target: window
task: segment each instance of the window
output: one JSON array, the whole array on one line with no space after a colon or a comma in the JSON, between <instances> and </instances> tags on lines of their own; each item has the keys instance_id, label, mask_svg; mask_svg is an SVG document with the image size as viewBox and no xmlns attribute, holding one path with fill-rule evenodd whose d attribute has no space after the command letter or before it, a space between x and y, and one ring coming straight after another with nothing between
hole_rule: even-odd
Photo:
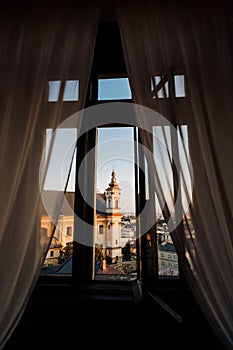
<instances>
[{"instance_id":1,"label":"window","mask_svg":"<svg viewBox=\"0 0 233 350\"><path fill-rule=\"evenodd\" d=\"M169 96L169 90L167 77L162 75L160 76L156 75L152 78L151 87L152 91L156 94L153 95L153 98L168 98Z\"/></svg>"},{"instance_id":2,"label":"window","mask_svg":"<svg viewBox=\"0 0 233 350\"><path fill-rule=\"evenodd\" d=\"M77 80L68 80L66 81L65 82L65 87L63 97L63 101L78 101L79 85L79 81Z\"/></svg>"},{"instance_id":3,"label":"window","mask_svg":"<svg viewBox=\"0 0 233 350\"><path fill-rule=\"evenodd\" d=\"M148 164L145 156L141 159L137 147L140 142L138 127L122 125L112 125L110 122L108 126L99 126L94 130L90 130L78 140L77 149L81 154L69 152L65 156L64 151L67 146L67 142L75 142L77 136L73 130L57 130L54 141L53 152L49 155L49 148L50 140L53 134L52 130L48 129L46 139L48 144L47 155L51 157L49 168L49 175L45 182L49 190L64 189L65 184L62 178L58 180L54 175L59 167L63 167L65 176L69 170L66 166L74 156L66 195L70 197L69 202L74 215L69 217L68 213L63 210L59 218L58 230L53 233L56 240L56 256L60 264L67 252L72 256L72 262L70 272L76 280L82 283L82 279L93 280L103 280L113 275L109 272L114 268L115 279L135 279L143 276L170 277L179 276L179 265L173 242L165 222L156 193L151 193ZM97 34L97 48L94 55L93 65L87 97L88 106L114 101L121 101L132 102L132 93L125 67L122 48L111 51L106 43L98 47L100 38ZM151 84L151 95L153 99L162 99L161 103L167 103L170 97L181 98L186 97L186 87L184 74L171 74L167 72L159 73L154 75L148 85L149 89ZM152 131L153 139L153 153L158 162L160 181L165 181L165 193L174 192L173 173L165 174L163 170L170 159L156 140L162 135L166 137L169 151L173 152L171 145L171 134L169 126L155 126ZM59 79L48 82L48 102L61 102L78 101L79 91L79 80L72 79L66 80ZM83 220L94 226L94 248L98 247L98 257L106 262L97 269L95 265L95 255L92 247L86 246L75 239L74 235L80 234L75 231L75 217L76 213ZM156 220L154 227L141 237L138 237L138 215L145 202L151 200L152 196L155 202L155 208L154 213ZM98 145L91 162L89 159L84 172L92 184L83 184L94 193L90 203L86 203L84 198L75 185L77 177L83 158ZM110 185L115 179L121 191L120 196L116 196ZM186 148L188 144L187 128L184 124L181 128L184 136ZM56 162L55 155L57 151L65 162ZM48 230L54 230L52 223L42 226ZM142 168L138 169L135 165L136 158ZM179 146L179 152L183 155L186 151ZM87 262L84 267L83 260Z\"/></svg>"},{"instance_id":4,"label":"window","mask_svg":"<svg viewBox=\"0 0 233 350\"><path fill-rule=\"evenodd\" d=\"M102 245L103 249L103 260L107 262L99 269L95 275L95 279L101 279L128 280L134 278L137 271L136 234L135 210L134 167L134 155L133 132L133 127L123 127L101 127L97 129L97 159L96 182L97 186L96 197L96 225L99 229L96 238L95 245ZM124 222L126 216L130 219ZM102 227L108 227L105 232ZM124 251L128 248L128 254Z\"/></svg>"},{"instance_id":5,"label":"window","mask_svg":"<svg viewBox=\"0 0 233 350\"><path fill-rule=\"evenodd\" d=\"M73 228L73 224L72 226L68 226L66 229L66 232L67 236L72 236Z\"/></svg>"},{"instance_id":6,"label":"window","mask_svg":"<svg viewBox=\"0 0 233 350\"><path fill-rule=\"evenodd\" d=\"M99 78L98 81L98 99L99 101L104 100L124 100L131 99L132 97L131 91L130 89L129 82L128 78L124 77L122 78Z\"/></svg>"},{"instance_id":7,"label":"window","mask_svg":"<svg viewBox=\"0 0 233 350\"><path fill-rule=\"evenodd\" d=\"M96 212L93 219L96 230L95 244L101 246L103 257L106 262L105 268L111 267L111 271L116 270L113 274L125 275L125 279L135 277L138 272L137 262L139 258L137 225L135 218L137 218L135 195L140 190L140 199L150 200L149 175L147 160L144 155L143 175L137 175L141 185L145 179L145 190L137 189L135 174L135 139L138 143L138 128L125 126L97 127L95 141L98 151L94 156L97 162L96 175ZM46 136L47 147L45 156L50 158L47 177L45 183L46 190L61 190L65 188L66 176L70 171L69 166L73 156L72 168L69 179L69 184L66 191L66 198L71 204L69 213L63 205L53 237L56 241L57 252L53 255L54 259L53 263L58 265L64 262L64 257L74 253L70 246L74 241L73 233L75 229L74 206L75 182L75 162L77 155L74 151L76 142L76 130L63 128L53 133L51 129L47 129ZM164 172L170 161L170 155L173 151L171 144L171 133L170 126L154 126L153 131L153 151L157 168L161 170L158 175L163 186L164 192L168 195L174 191L173 174ZM171 274L168 270L172 266L166 264L166 260L177 261L174 245L161 212L160 205L155 192L155 214L157 218L156 224L158 257L158 276L179 276L178 264L173 266ZM183 125L177 129L181 132L184 145L180 146L181 134L178 132L178 147L181 155L188 154L187 126ZM149 232L141 240L146 239L147 258L152 255L153 243L151 239L153 233ZM107 271L100 267L94 278L107 278ZM62 166L64 170L64 178L54 176ZM167 150L161 148L161 137L166 138ZM42 225L47 230L54 230L48 219L46 225ZM53 141L52 153L49 147ZM67 153L67 148L73 150ZM128 218L127 223L123 218ZM106 97L102 92L102 98ZM119 186L119 192L115 191ZM51 260L45 262L51 264Z\"/></svg>"},{"instance_id":8,"label":"window","mask_svg":"<svg viewBox=\"0 0 233 350\"><path fill-rule=\"evenodd\" d=\"M53 81L48 81L48 102L69 101L78 101L79 93L79 80L51 80Z\"/></svg>"},{"instance_id":9,"label":"window","mask_svg":"<svg viewBox=\"0 0 233 350\"><path fill-rule=\"evenodd\" d=\"M41 227L43 231L43 239L50 239L51 235L53 237L42 269L41 274L50 274L49 266L59 267L72 254L72 250L74 226L74 207L75 185L75 146L77 134L76 129L58 129L53 132L53 130L48 128L45 134L45 160L49 161L46 176L42 190L42 199L44 204L43 213L41 220ZM53 222L52 208L48 204L56 198L63 198L61 205L59 209L59 214L57 222ZM70 165L73 158L71 170ZM66 189L66 194L64 195L64 189ZM69 178L68 185L67 182L67 178ZM69 270L68 274L72 274Z\"/></svg>"},{"instance_id":10,"label":"window","mask_svg":"<svg viewBox=\"0 0 233 350\"><path fill-rule=\"evenodd\" d=\"M174 162L176 162L177 154L182 171L180 178L180 182L178 182L179 189L181 192L181 197L183 209L187 208L192 195L192 181L189 170L189 163L190 159L189 150L188 129L187 125L179 125L172 135L171 126L167 125L163 126L157 126L153 127L153 145L154 159L158 173L157 175L162 187L170 207L174 200L173 193L175 193L174 177L176 176L171 169L170 163L174 152L176 155ZM159 276L165 276L170 275L175 276L179 276L178 264L175 264L178 259L173 242L173 241L162 213L162 209L156 193L155 192L155 197L157 212L156 230L157 234L157 241L159 261ZM174 268L173 266L172 275L167 268L165 263L166 259L174 261ZM176 137L176 142L172 142L172 137ZM184 176L186 180L186 184L182 181ZM169 263L168 268L172 267ZM182 218L180 218L181 224L182 222ZM165 169L170 169L169 172Z\"/></svg>"},{"instance_id":11,"label":"window","mask_svg":"<svg viewBox=\"0 0 233 350\"><path fill-rule=\"evenodd\" d=\"M184 75L174 75L174 81L175 93L175 97L185 97L186 95L185 88L185 84Z\"/></svg>"},{"instance_id":12,"label":"window","mask_svg":"<svg viewBox=\"0 0 233 350\"><path fill-rule=\"evenodd\" d=\"M157 75L153 76L151 80L151 84L152 98L155 99L165 99L171 97L169 96L173 96L176 98L186 97L187 93L186 94L185 76L182 74L178 74L176 75Z\"/></svg>"},{"instance_id":13,"label":"window","mask_svg":"<svg viewBox=\"0 0 233 350\"><path fill-rule=\"evenodd\" d=\"M48 82L49 86L48 101L51 102L57 102L59 97L60 88L61 84L61 81L59 80L55 80L57 81L50 81Z\"/></svg>"}]
</instances>

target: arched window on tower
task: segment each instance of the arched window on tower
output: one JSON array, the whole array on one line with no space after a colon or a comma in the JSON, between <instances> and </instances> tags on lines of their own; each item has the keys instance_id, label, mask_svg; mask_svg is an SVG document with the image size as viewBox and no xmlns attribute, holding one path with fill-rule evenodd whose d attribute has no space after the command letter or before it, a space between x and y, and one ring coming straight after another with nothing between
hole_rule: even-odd
<instances>
[{"instance_id":1,"label":"arched window on tower","mask_svg":"<svg viewBox=\"0 0 233 350\"><path fill-rule=\"evenodd\" d=\"M118 208L118 201L119 200L115 199L115 208Z\"/></svg>"}]
</instances>

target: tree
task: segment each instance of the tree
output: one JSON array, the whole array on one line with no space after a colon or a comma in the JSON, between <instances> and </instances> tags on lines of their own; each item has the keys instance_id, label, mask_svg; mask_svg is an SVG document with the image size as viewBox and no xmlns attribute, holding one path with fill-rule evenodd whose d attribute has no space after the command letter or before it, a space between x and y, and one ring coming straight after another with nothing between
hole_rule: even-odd
<instances>
[{"instance_id":1,"label":"tree","mask_svg":"<svg viewBox=\"0 0 233 350\"><path fill-rule=\"evenodd\" d=\"M64 247L60 250L60 254L58 258L58 260L59 264L60 264L67 260L69 256L71 256L73 253L73 242L68 242L65 247Z\"/></svg>"},{"instance_id":2,"label":"tree","mask_svg":"<svg viewBox=\"0 0 233 350\"><path fill-rule=\"evenodd\" d=\"M96 244L95 249L95 261L102 261L104 259L103 250L98 244Z\"/></svg>"}]
</instances>

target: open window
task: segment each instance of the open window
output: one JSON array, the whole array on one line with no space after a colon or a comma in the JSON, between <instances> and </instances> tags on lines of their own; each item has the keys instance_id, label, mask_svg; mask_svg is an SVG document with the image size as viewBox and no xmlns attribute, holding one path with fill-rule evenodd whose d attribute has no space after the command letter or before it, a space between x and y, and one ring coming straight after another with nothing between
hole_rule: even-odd
<instances>
[{"instance_id":1,"label":"open window","mask_svg":"<svg viewBox=\"0 0 233 350\"><path fill-rule=\"evenodd\" d=\"M58 221L54 227L46 216L42 216L41 225L44 238L48 230L54 230L53 236L41 274L70 275L75 284L81 285L99 280L146 280L164 278L180 278L179 261L174 244L166 223L166 219L155 189L151 187L151 169L147 157L140 149L140 145L149 146L144 143L142 130L136 126L117 122L101 125L89 129L88 115L84 114L82 135L78 138L74 130L59 130L54 136L50 165L52 179L49 190L58 190L60 185L55 182L57 162L56 154L62 155L62 151L67 150L66 142L71 143L70 151L62 156L63 161L60 165L69 180L65 186L65 199L67 206L62 205ZM108 60L109 52L99 44L99 35L97 41L87 97L87 107L112 102L123 102L132 103L133 96L122 60ZM152 126L149 133L152 140L149 147L157 168L159 169L158 178L169 197L176 192L176 173L166 172L166 164L171 161L174 150L174 144L171 140L171 131L168 126ZM183 98L186 93L184 75L155 75L150 89L157 99L169 98L170 94ZM69 80L62 83L58 80L50 84L52 100L56 101L54 95L66 97L64 101L69 99L69 96L77 96L79 86L77 81ZM154 218L151 227L142 234L140 224L140 215L147 202L153 203L149 214ZM188 154L188 135L186 126L181 126L184 149L178 143L179 153L183 156ZM52 131L47 129L46 140L49 147ZM106 66L98 61L98 56L101 52ZM161 134L166 145L166 152L161 147ZM90 239L87 244L80 237L85 237L85 233ZM91 228L89 232L84 233L87 227Z\"/></svg>"}]
</instances>

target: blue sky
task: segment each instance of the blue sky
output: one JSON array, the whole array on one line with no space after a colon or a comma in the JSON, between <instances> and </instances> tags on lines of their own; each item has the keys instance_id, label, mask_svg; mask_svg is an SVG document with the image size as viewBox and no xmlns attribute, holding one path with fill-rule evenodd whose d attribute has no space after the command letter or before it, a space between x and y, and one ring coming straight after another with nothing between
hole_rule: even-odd
<instances>
[{"instance_id":1,"label":"blue sky","mask_svg":"<svg viewBox=\"0 0 233 350\"><path fill-rule=\"evenodd\" d=\"M124 99L131 99L132 97L128 78L120 78L116 79L99 79L98 82L98 99L101 100L110 100L119 99L117 100Z\"/></svg>"},{"instance_id":2,"label":"blue sky","mask_svg":"<svg viewBox=\"0 0 233 350\"><path fill-rule=\"evenodd\" d=\"M133 132L133 128L127 127L122 128L98 128L98 133L97 167L97 187L100 192L102 192L107 188L110 181L113 168L116 172L118 185L122 189L121 196L121 208L123 212L135 212L134 203L134 153Z\"/></svg>"}]
</instances>

